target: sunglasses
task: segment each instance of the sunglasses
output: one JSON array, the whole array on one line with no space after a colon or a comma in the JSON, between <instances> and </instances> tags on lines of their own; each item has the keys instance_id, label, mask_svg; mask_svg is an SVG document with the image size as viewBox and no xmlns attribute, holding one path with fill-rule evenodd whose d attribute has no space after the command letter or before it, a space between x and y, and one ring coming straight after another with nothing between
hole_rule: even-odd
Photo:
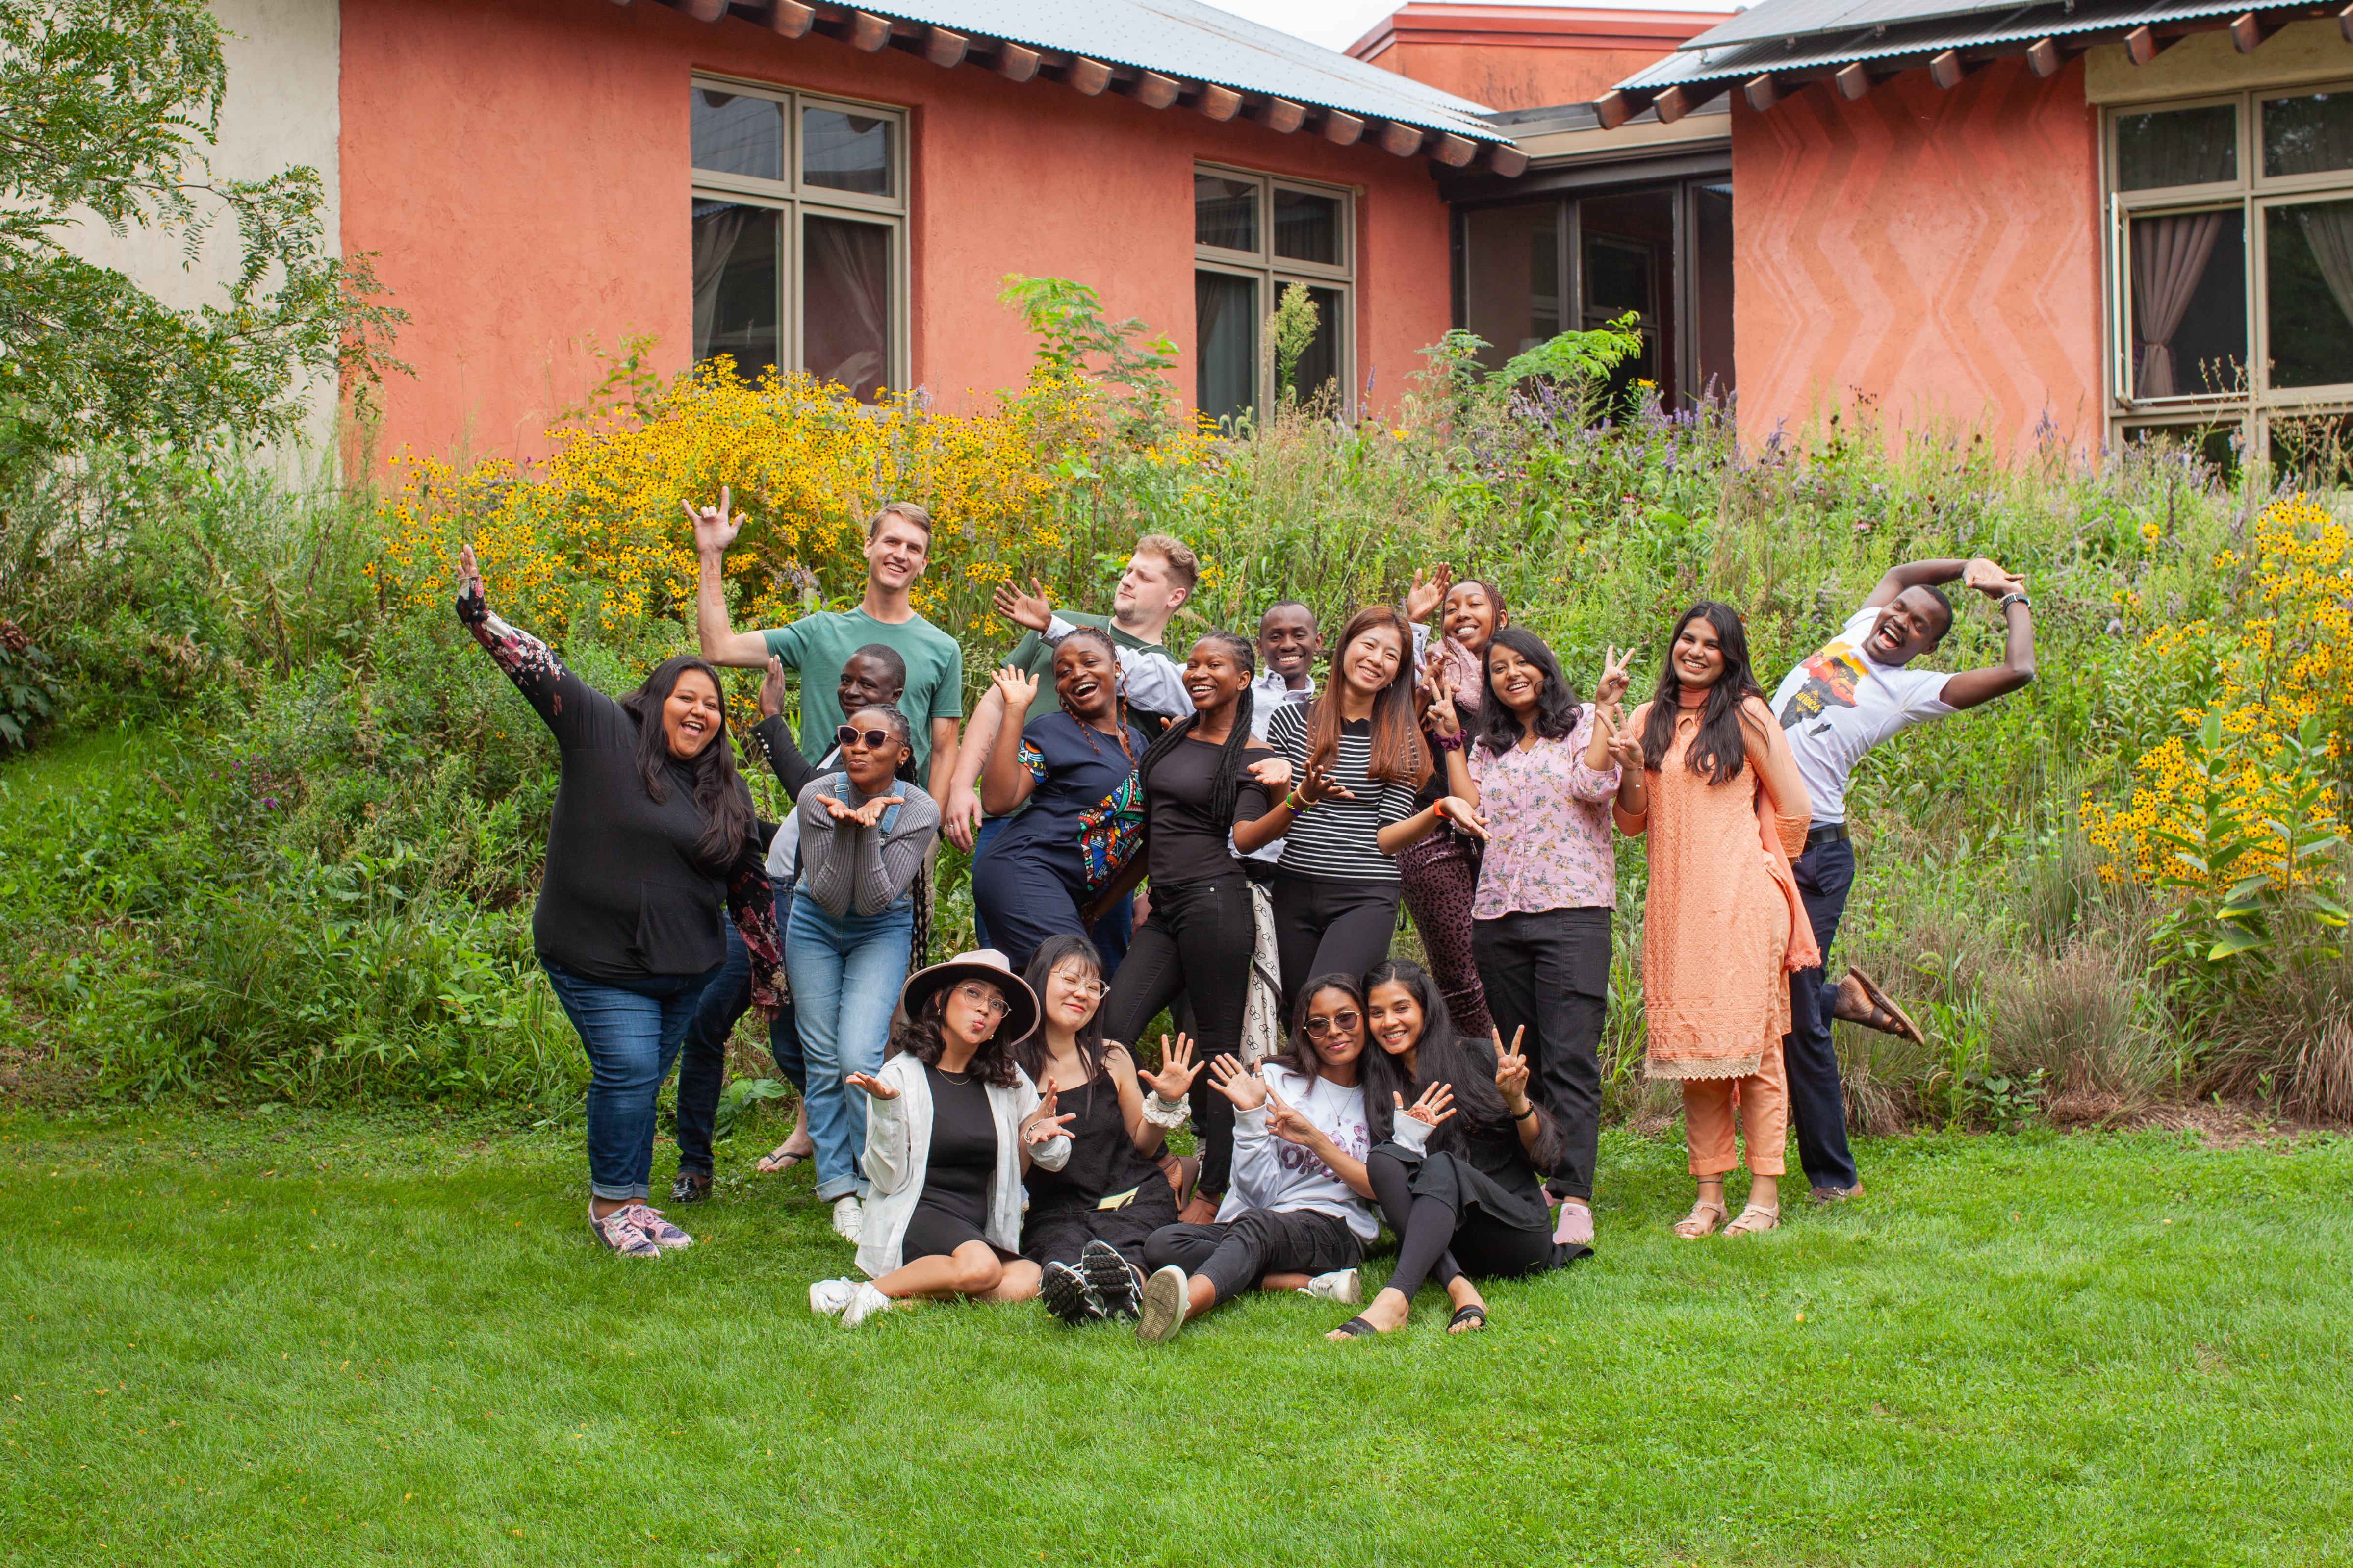
<instances>
[{"instance_id":1,"label":"sunglasses","mask_svg":"<svg viewBox=\"0 0 2353 1568\"><path fill-rule=\"evenodd\" d=\"M1319 1038L1336 1033L1353 1033L1362 1021L1361 1015L1352 1010L1335 1015L1330 1017L1312 1016L1307 1020L1305 1027L1307 1035Z\"/></svg>"},{"instance_id":2,"label":"sunglasses","mask_svg":"<svg viewBox=\"0 0 2353 1568\"><path fill-rule=\"evenodd\" d=\"M838 726L835 736L838 745L846 749L860 742L869 750L879 750L897 741L896 735L887 730L872 729L861 731L849 724Z\"/></svg>"}]
</instances>

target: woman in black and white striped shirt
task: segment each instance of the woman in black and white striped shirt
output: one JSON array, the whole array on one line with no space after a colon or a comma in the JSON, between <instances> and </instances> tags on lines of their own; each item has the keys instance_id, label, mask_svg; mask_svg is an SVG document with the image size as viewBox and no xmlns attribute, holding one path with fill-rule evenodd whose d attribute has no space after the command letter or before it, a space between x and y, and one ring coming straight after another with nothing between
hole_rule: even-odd
<instances>
[{"instance_id":1,"label":"woman in black and white striped shirt","mask_svg":"<svg viewBox=\"0 0 2353 1568\"><path fill-rule=\"evenodd\" d=\"M1418 815L1412 803L1432 768L1413 703L1409 626L1395 609L1376 605L1358 611L1343 631L1325 689L1312 704L1279 709L1269 724L1267 744L1292 763L1296 784L1277 807L1290 818L1271 889L1287 1010L1311 977L1327 973L1360 974L1386 958L1401 894L1394 851L1427 835L1439 815L1468 816L1464 804L1446 798Z\"/></svg>"}]
</instances>

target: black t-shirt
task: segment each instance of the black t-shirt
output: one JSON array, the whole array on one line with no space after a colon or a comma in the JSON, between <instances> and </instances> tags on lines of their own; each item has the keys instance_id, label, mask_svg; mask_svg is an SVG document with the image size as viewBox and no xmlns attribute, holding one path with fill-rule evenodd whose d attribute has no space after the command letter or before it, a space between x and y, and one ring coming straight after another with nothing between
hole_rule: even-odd
<instances>
[{"instance_id":1,"label":"black t-shirt","mask_svg":"<svg viewBox=\"0 0 2353 1568\"><path fill-rule=\"evenodd\" d=\"M984 1229L987 1224L988 1190L997 1164L997 1133L986 1088L975 1073L953 1078L928 1065L925 1071L933 1100L933 1121L924 1186L919 1201L955 1215Z\"/></svg>"},{"instance_id":2,"label":"black t-shirt","mask_svg":"<svg viewBox=\"0 0 2353 1568\"><path fill-rule=\"evenodd\" d=\"M1156 764L1146 784L1147 871L1153 881L1193 881L1237 872L1241 864L1229 850L1229 830L1234 822L1256 820L1271 809L1267 789L1241 772L1231 817L1214 822L1208 808L1224 742L1208 742L1187 736ZM1235 764L1239 771L1275 754L1261 747L1248 743Z\"/></svg>"}]
</instances>

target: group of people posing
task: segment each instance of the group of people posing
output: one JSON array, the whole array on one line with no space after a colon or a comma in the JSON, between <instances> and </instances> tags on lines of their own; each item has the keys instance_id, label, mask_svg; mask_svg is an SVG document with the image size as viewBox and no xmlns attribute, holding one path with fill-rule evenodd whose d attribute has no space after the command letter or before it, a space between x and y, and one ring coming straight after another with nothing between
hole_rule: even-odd
<instances>
[{"instance_id":1,"label":"group of people posing","mask_svg":"<svg viewBox=\"0 0 2353 1568\"><path fill-rule=\"evenodd\" d=\"M1485 1326L1480 1279L1546 1270L1589 1252L1616 883L1614 835L1640 837L1649 864L1641 953L1647 1073L1681 1083L1694 1201L1676 1236L1745 1235L1778 1226L1788 1130L1817 1201L1856 1194L1831 1021L1917 1036L1913 1021L1860 970L1823 971L1855 868L1843 806L1847 778L1867 750L1909 725L1981 704L2032 679L2031 609L2021 581L1988 561L1920 561L1891 569L1833 638L1766 693L1733 607L1703 600L1673 624L1648 700L1629 704L1632 651L1607 650L1585 694L1490 583L1419 573L1402 605L1359 608L1329 644L1305 605L1271 605L1251 636L1215 629L1172 651L1165 633L1197 585L1198 562L1178 540L1141 537L1106 616L1056 612L1042 591L999 590L998 611L1028 630L966 722L959 646L908 602L930 559L931 521L919 507L886 505L869 525L864 601L762 632L733 629L722 567L740 525L725 497L691 513L701 563L700 657L667 659L619 701L587 688L542 644L491 615L467 552L457 611L550 725L563 759L533 935L543 966L589 1052L590 1226L613 1251L649 1258L692 1239L649 1203L656 1095L679 1063L677 1204L706 1198L726 1040L754 1007L802 1110L762 1171L807 1163L861 1275L813 1284L810 1304L849 1324L919 1298L1037 1299L1068 1322L1121 1317L1155 1342L1242 1290L1277 1289L1363 1308L1333 1338L1396 1331L1425 1282L1447 1292L1455 1332ZM796 804L780 825L760 820L728 739L718 668L763 668L754 745ZM940 836L969 852L978 950L928 964L929 876ZM1908 668L1950 629L1954 580L1994 600L2007 633L2002 662L1959 675ZM1386 1288L1365 1304L1356 1265L1386 1223L1399 1248ZM1428 967L1388 954L1402 904L1412 915ZM1749 1185L1736 1217L1724 1200L1744 1134ZM781 717L798 672L798 740Z\"/></svg>"}]
</instances>

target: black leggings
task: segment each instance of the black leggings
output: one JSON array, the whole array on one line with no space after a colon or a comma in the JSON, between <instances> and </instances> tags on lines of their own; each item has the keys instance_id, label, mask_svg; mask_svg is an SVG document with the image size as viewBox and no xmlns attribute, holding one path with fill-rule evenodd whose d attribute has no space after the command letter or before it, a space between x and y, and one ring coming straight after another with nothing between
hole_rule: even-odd
<instances>
[{"instance_id":1,"label":"black leggings","mask_svg":"<svg viewBox=\"0 0 2353 1568\"><path fill-rule=\"evenodd\" d=\"M1367 1173L1386 1222L1400 1238L1399 1256L1387 1284L1410 1299L1427 1279L1443 1288L1465 1272L1480 1277L1518 1276L1551 1268L1556 1252L1548 1231L1513 1227L1477 1209L1463 1213L1443 1197L1413 1194L1410 1167L1391 1154L1377 1150L1366 1158ZM1429 1156L1433 1160L1453 1158L1443 1152Z\"/></svg>"},{"instance_id":2,"label":"black leggings","mask_svg":"<svg viewBox=\"0 0 2353 1568\"><path fill-rule=\"evenodd\" d=\"M1145 1268L1152 1271L1172 1265L1210 1280L1218 1304L1255 1287L1268 1272L1297 1272L1318 1275L1355 1267L1361 1257L1361 1243L1344 1219L1318 1211L1249 1209L1227 1223L1204 1225L1178 1224L1157 1229L1145 1243Z\"/></svg>"},{"instance_id":3,"label":"black leggings","mask_svg":"<svg viewBox=\"0 0 2353 1568\"><path fill-rule=\"evenodd\" d=\"M1238 871L1229 876L1152 885L1150 915L1116 970L1103 1009L1104 1037L1126 1045L1139 1061L1146 1055L1138 1034L1181 994L1188 999L1196 1028L1194 1062L1204 1067L1218 1055L1238 1053L1246 1014L1250 973L1255 952L1254 919L1247 879ZM1233 1128L1232 1103L1211 1089L1206 1069L1196 1078L1191 1098L1202 1163L1198 1190L1212 1199L1223 1194L1230 1181Z\"/></svg>"},{"instance_id":4,"label":"black leggings","mask_svg":"<svg viewBox=\"0 0 2353 1568\"><path fill-rule=\"evenodd\" d=\"M1333 972L1359 977L1387 958L1397 921L1402 884L1395 879L1357 881L1284 873L1278 868L1270 886L1280 962L1286 1027L1303 987L1311 979Z\"/></svg>"}]
</instances>

